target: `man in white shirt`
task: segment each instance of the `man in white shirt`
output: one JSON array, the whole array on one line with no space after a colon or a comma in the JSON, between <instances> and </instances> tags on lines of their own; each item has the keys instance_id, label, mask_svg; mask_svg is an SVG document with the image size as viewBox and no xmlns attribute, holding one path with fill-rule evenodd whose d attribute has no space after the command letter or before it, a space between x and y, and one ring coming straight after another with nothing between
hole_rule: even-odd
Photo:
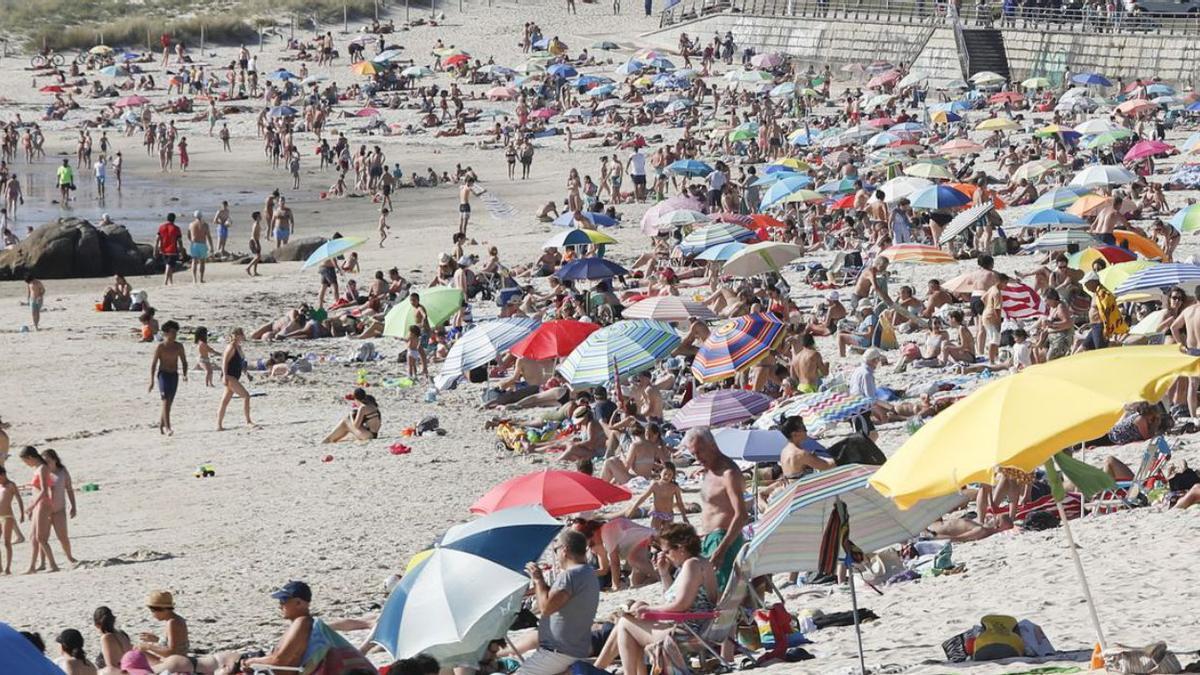
<instances>
[{"instance_id":1,"label":"man in white shirt","mask_svg":"<svg viewBox=\"0 0 1200 675\"><path fill-rule=\"evenodd\" d=\"M97 198L102 200L105 196L105 187L107 175L107 162L104 155L100 155L93 167L96 186Z\"/></svg>"},{"instance_id":2,"label":"man in white shirt","mask_svg":"<svg viewBox=\"0 0 1200 675\"><path fill-rule=\"evenodd\" d=\"M708 205L710 209L716 209L720 207L722 194L727 181L723 163L718 162L716 167L706 178L706 182L708 186Z\"/></svg>"},{"instance_id":3,"label":"man in white shirt","mask_svg":"<svg viewBox=\"0 0 1200 675\"><path fill-rule=\"evenodd\" d=\"M634 187L635 198L637 202L644 202L646 197L646 160L645 156L641 151L640 147L635 146L633 154L629 158L627 162L627 169L632 179Z\"/></svg>"}]
</instances>

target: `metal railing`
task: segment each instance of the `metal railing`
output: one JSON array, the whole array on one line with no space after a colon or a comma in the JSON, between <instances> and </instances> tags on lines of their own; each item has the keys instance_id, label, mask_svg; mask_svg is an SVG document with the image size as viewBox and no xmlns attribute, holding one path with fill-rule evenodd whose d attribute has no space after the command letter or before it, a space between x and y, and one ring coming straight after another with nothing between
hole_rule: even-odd
<instances>
[{"instance_id":1,"label":"metal railing","mask_svg":"<svg viewBox=\"0 0 1200 675\"><path fill-rule=\"evenodd\" d=\"M1053 32L1113 34L1200 35L1200 14L1153 15L1120 10L1109 13L1093 4L1069 5L1057 8L1016 6L1008 9L987 5L982 8L974 4L955 10L955 4L925 0L682 0L661 11L660 29L720 13L728 13L772 17L799 17L831 20L932 25L960 25L965 28L980 27L1005 28Z\"/></svg>"}]
</instances>

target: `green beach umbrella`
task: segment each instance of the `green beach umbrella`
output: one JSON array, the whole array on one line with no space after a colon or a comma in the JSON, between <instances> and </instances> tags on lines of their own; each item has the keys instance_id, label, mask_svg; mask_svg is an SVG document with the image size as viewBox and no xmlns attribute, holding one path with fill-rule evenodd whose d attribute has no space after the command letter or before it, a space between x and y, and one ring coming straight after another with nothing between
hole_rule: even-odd
<instances>
[{"instance_id":1,"label":"green beach umbrella","mask_svg":"<svg viewBox=\"0 0 1200 675\"><path fill-rule=\"evenodd\" d=\"M459 289L451 287L435 287L417 291L421 305L426 309L429 325L435 327L449 320L463 306L463 294ZM409 326L415 325L414 316L415 309L408 298L390 310L386 316L383 336L406 337Z\"/></svg>"}]
</instances>

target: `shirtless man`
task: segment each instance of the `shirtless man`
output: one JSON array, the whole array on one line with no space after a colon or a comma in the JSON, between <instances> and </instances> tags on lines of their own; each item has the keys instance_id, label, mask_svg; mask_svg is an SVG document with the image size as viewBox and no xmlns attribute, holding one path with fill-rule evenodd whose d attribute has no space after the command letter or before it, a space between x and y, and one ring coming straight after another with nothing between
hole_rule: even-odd
<instances>
[{"instance_id":1,"label":"shirtless man","mask_svg":"<svg viewBox=\"0 0 1200 675\"><path fill-rule=\"evenodd\" d=\"M1171 335L1185 353L1194 356L1200 354L1200 303L1192 303L1183 309L1170 327ZM1200 395L1198 395L1198 384L1200 384L1200 378L1188 378L1188 391L1187 396L1189 412L1189 416L1195 417L1200 403Z\"/></svg>"},{"instance_id":2,"label":"shirtless man","mask_svg":"<svg viewBox=\"0 0 1200 675\"><path fill-rule=\"evenodd\" d=\"M693 356L698 353L699 348L708 337L710 333L710 329L705 322L692 316L689 320L689 328L681 342L672 353L676 355Z\"/></svg>"},{"instance_id":3,"label":"shirtless man","mask_svg":"<svg viewBox=\"0 0 1200 675\"><path fill-rule=\"evenodd\" d=\"M170 417L171 410L178 386L180 373L186 383L188 370L186 352L183 345L177 341L179 324L172 319L163 323L161 330L164 340L156 347L152 360L148 391L152 391L157 383L162 399L162 405L159 424L160 434L173 435Z\"/></svg>"},{"instance_id":4,"label":"shirtless man","mask_svg":"<svg viewBox=\"0 0 1200 675\"><path fill-rule=\"evenodd\" d=\"M459 212L460 216L459 225L459 233L465 236L471 212L470 197L475 193L474 186L476 182L474 176L469 176L459 190Z\"/></svg>"},{"instance_id":5,"label":"shirtless man","mask_svg":"<svg viewBox=\"0 0 1200 675\"><path fill-rule=\"evenodd\" d=\"M222 201L221 206L214 216L213 222L217 227L217 251L222 254L226 253L226 246L231 222L229 205L227 201Z\"/></svg>"},{"instance_id":6,"label":"shirtless man","mask_svg":"<svg viewBox=\"0 0 1200 675\"><path fill-rule=\"evenodd\" d=\"M877 257L872 265L863 270L856 282L851 300L851 309L856 308L859 303L869 298L873 295L877 297L879 302L889 307L894 304L887 290L887 279L886 274L889 263L888 259L884 257Z\"/></svg>"},{"instance_id":7,"label":"shirtless man","mask_svg":"<svg viewBox=\"0 0 1200 675\"><path fill-rule=\"evenodd\" d=\"M953 302L953 296L942 288L940 280L936 279L929 279L927 286L927 293L920 316L926 319L932 318L941 307Z\"/></svg>"},{"instance_id":8,"label":"shirtless man","mask_svg":"<svg viewBox=\"0 0 1200 675\"><path fill-rule=\"evenodd\" d=\"M782 473L781 479L770 484L760 491L759 497L761 505L765 507L769 502L772 494L792 482L812 472L829 470L836 467L836 463L819 442L808 436L806 426L800 416L792 416L785 419L780 428L781 433L788 439L788 443L781 452L779 463Z\"/></svg>"},{"instance_id":9,"label":"shirtless man","mask_svg":"<svg viewBox=\"0 0 1200 675\"><path fill-rule=\"evenodd\" d=\"M1119 196L1114 196L1111 204L1105 207L1099 211L1089 231L1099 237L1106 245L1116 245L1114 234L1115 229L1128 228L1128 222L1120 210L1124 200Z\"/></svg>"},{"instance_id":10,"label":"shirtless man","mask_svg":"<svg viewBox=\"0 0 1200 675\"><path fill-rule=\"evenodd\" d=\"M663 400L660 392L653 385L649 372L643 372L634 376L632 384L631 396L637 406L638 418L652 422L661 422L663 418Z\"/></svg>"},{"instance_id":11,"label":"shirtless man","mask_svg":"<svg viewBox=\"0 0 1200 675\"><path fill-rule=\"evenodd\" d=\"M1014 528L1010 514L1005 513L995 516L988 516L982 523L975 520L964 518L958 518L936 522L930 525L928 529L936 539L957 542L977 541L1006 530Z\"/></svg>"},{"instance_id":12,"label":"shirtless man","mask_svg":"<svg viewBox=\"0 0 1200 675\"><path fill-rule=\"evenodd\" d=\"M997 359L1001 335L1002 315L1002 289L1007 283L1009 279L1008 275L1001 274L997 276L1000 281L985 292L982 299L984 307L980 317L981 326L976 342L976 351L980 354L987 353L989 363L995 363Z\"/></svg>"},{"instance_id":13,"label":"shirtless man","mask_svg":"<svg viewBox=\"0 0 1200 675\"><path fill-rule=\"evenodd\" d=\"M192 260L191 270L194 283L204 283L204 278L207 258L212 247L212 236L210 227L202 218L201 212L197 210L194 214L194 218L188 227L189 253Z\"/></svg>"},{"instance_id":14,"label":"shirtless man","mask_svg":"<svg viewBox=\"0 0 1200 675\"><path fill-rule=\"evenodd\" d=\"M252 222L252 226L249 244L249 249L253 257L246 267L246 273L250 276L259 276L258 267L261 262L261 253L262 249L261 245L262 215L260 211L255 211L251 214Z\"/></svg>"},{"instance_id":15,"label":"shirtless man","mask_svg":"<svg viewBox=\"0 0 1200 675\"><path fill-rule=\"evenodd\" d=\"M281 197L277 188L266 198L263 210L264 218L264 222L270 225L273 223L276 204ZM270 227L267 228L267 239L269 242L272 238L272 232Z\"/></svg>"},{"instance_id":16,"label":"shirtless man","mask_svg":"<svg viewBox=\"0 0 1200 675\"><path fill-rule=\"evenodd\" d=\"M721 453L709 428L702 426L689 429L682 442L682 447L691 453L705 470L701 488L701 532L703 532L702 554L712 562L716 570L718 588L724 588L731 574L736 557L743 544L742 529L749 520L744 499L745 483L743 476L733 460Z\"/></svg>"},{"instance_id":17,"label":"shirtless man","mask_svg":"<svg viewBox=\"0 0 1200 675\"><path fill-rule=\"evenodd\" d=\"M554 373L555 359L545 359L535 360L518 357L515 362L511 376L499 382L497 386L500 390L511 391L516 390L518 385L522 383L539 388L551 379Z\"/></svg>"},{"instance_id":18,"label":"shirtless man","mask_svg":"<svg viewBox=\"0 0 1200 675\"><path fill-rule=\"evenodd\" d=\"M294 229L294 221L292 211L286 204L285 198L279 197L274 213L271 220L271 226L274 231L274 235L276 239L276 250L287 243Z\"/></svg>"},{"instance_id":19,"label":"shirtless man","mask_svg":"<svg viewBox=\"0 0 1200 675\"><path fill-rule=\"evenodd\" d=\"M828 374L829 368L822 356L815 346L815 340L811 333L804 333L800 338L800 348L790 361L789 366L790 375L798 381L797 390L802 393L814 393L818 391L822 379Z\"/></svg>"},{"instance_id":20,"label":"shirtless man","mask_svg":"<svg viewBox=\"0 0 1200 675\"><path fill-rule=\"evenodd\" d=\"M26 302L30 308L33 328L35 331L39 330L40 315L44 305L45 291L45 287L43 283L32 275L26 275L25 280L27 295Z\"/></svg>"}]
</instances>

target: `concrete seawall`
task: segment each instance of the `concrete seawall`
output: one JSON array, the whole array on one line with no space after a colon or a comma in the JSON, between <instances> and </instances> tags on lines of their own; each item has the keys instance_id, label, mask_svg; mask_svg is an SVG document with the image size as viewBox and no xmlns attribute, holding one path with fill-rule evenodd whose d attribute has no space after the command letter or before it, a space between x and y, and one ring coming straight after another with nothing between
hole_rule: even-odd
<instances>
[{"instance_id":1,"label":"concrete seawall","mask_svg":"<svg viewBox=\"0 0 1200 675\"><path fill-rule=\"evenodd\" d=\"M665 48L676 48L680 33L706 38L717 32L731 31L740 45L751 45L760 51L779 51L796 57L803 63L840 65L884 60L894 63L907 63L938 78L963 78L953 27L946 25L801 17L759 16L735 13L720 13L675 25L647 35L647 40ZM1179 84L1190 84L1200 52L1200 41L1194 36L1150 33L1140 34L1085 33L1028 30L1017 27L1002 29L1010 69L1015 80L1044 75L1057 86L1065 73L1096 72L1125 80L1156 75Z\"/></svg>"}]
</instances>

